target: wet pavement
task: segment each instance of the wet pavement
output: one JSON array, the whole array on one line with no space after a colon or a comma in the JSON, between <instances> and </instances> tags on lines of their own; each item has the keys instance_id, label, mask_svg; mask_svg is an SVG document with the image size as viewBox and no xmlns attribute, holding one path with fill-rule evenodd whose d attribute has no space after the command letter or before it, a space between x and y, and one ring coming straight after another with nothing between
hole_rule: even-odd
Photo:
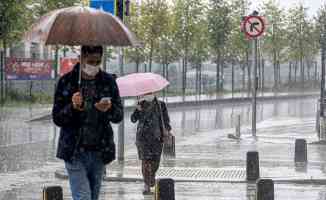
<instances>
[{"instance_id":1,"label":"wet pavement","mask_svg":"<svg viewBox=\"0 0 326 200\"><path fill-rule=\"evenodd\" d=\"M176 159L166 159L162 161L160 177L172 177L176 179L176 199L208 199L242 199L251 200L255 199L255 186L243 182L247 151L259 151L262 177L272 177L276 180L275 191L276 199L305 199L322 200L326 199L325 185L306 183L307 184L284 183L279 180L320 179L326 179L326 145L308 144L308 167L296 167L294 163L294 142L296 138L304 138L310 143L318 140L315 131L316 99L283 101L260 103L257 108L258 112L257 138L251 137L250 128L251 106L247 104L235 105L219 105L183 110L169 110L176 137ZM15 108L2 108L0 116L0 161L0 200L33 199L40 199L42 186L57 184L64 186L65 199L70 199L68 184L66 180L55 177L55 173L63 169L63 163L55 158L56 141L58 136L58 130L49 122L41 122L25 123L31 118L42 115L50 107ZM123 167L116 162L110 165L107 170L109 176L126 178L130 177L141 178L134 142L135 125L129 122L130 113L126 113L126 157ZM104 181L101 199L118 199L122 200L137 199L152 199L152 197L145 197L141 194L142 186L142 181L130 182L110 182ZM242 139L238 141L227 137L229 133L234 133L234 117L241 114L242 129ZM187 180L196 180L199 182L183 182ZM218 175L220 171L224 176ZM210 177L211 181L207 182Z\"/></svg>"},{"instance_id":2,"label":"wet pavement","mask_svg":"<svg viewBox=\"0 0 326 200\"><path fill-rule=\"evenodd\" d=\"M176 199L179 200L225 200L255 200L255 194L256 190L254 184L240 184L220 183L216 184L214 183L210 184L204 183L178 183L175 185ZM275 200L326 200L326 187L319 185L310 185L280 184L275 184ZM118 182L104 182L99 200L153 200L153 196L142 196L141 191L143 186L141 182L130 183ZM29 187L20 188L5 192L0 194L0 199L10 199L14 200L19 199L30 200L41 199L41 190L34 188L39 188L40 184L30 184ZM63 188L65 200L71 200L69 192L69 187L67 181L56 180L53 184L61 185Z\"/></svg>"}]
</instances>

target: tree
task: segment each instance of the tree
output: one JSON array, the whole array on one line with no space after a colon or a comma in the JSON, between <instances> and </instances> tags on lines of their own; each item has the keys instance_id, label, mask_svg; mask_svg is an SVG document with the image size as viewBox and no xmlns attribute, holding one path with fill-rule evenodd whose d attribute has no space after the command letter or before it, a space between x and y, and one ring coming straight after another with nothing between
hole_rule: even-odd
<instances>
[{"instance_id":1,"label":"tree","mask_svg":"<svg viewBox=\"0 0 326 200\"><path fill-rule=\"evenodd\" d=\"M27 6L29 2L28 0L23 0L21 1L1 1L0 4L0 38L2 47L6 49L7 46L15 41L19 40L24 32L28 26L30 21L29 14L29 7Z\"/></svg>"},{"instance_id":2,"label":"tree","mask_svg":"<svg viewBox=\"0 0 326 200\"><path fill-rule=\"evenodd\" d=\"M312 41L311 34L312 36L313 27L311 22L307 16L307 8L304 8L302 4L296 7L289 10L289 19L287 27L288 30L287 39L289 43L288 49L289 53L289 58L295 61L299 61L300 65L300 76L301 88L304 89L305 73L304 59L309 56L307 52L312 50L314 45Z\"/></svg>"},{"instance_id":3,"label":"tree","mask_svg":"<svg viewBox=\"0 0 326 200\"><path fill-rule=\"evenodd\" d=\"M57 9L78 5L82 4L82 0L31 0L32 2L31 6L32 5L35 12L34 13L36 17L39 17L45 14L50 11Z\"/></svg>"},{"instance_id":4,"label":"tree","mask_svg":"<svg viewBox=\"0 0 326 200\"><path fill-rule=\"evenodd\" d=\"M141 18L140 13L140 6L136 4L131 4L129 17L128 17L126 22L129 27L137 37L140 41L144 41L144 35L145 29L144 31L144 26L142 26L140 19ZM125 55L127 60L131 62L134 62L136 66L136 72L140 71L139 67L141 63L145 62L146 58L146 53L145 55L144 47L137 47L133 48L130 48L126 49L126 53Z\"/></svg>"},{"instance_id":5,"label":"tree","mask_svg":"<svg viewBox=\"0 0 326 200\"><path fill-rule=\"evenodd\" d=\"M231 10L228 8L230 7L226 1L222 0L209 0L209 8L207 17L208 19L208 28L209 44L211 52L214 57L214 61L216 64L216 93L219 92L220 88L221 77L224 75L220 73L221 65L224 59L226 49L226 45L228 36L231 31L231 23L230 14Z\"/></svg>"},{"instance_id":6,"label":"tree","mask_svg":"<svg viewBox=\"0 0 326 200\"><path fill-rule=\"evenodd\" d=\"M175 0L173 10L174 11L173 22L173 26L175 31L174 34L174 39L177 44L177 48L179 49L182 56L182 72L183 76L182 83L182 88L183 96L185 96L187 81L187 75L186 77L187 72L189 56L190 52L190 48L192 44L197 38L195 38L195 29L196 25L200 23L200 18L203 14L203 4L201 0Z\"/></svg>"},{"instance_id":7,"label":"tree","mask_svg":"<svg viewBox=\"0 0 326 200\"><path fill-rule=\"evenodd\" d=\"M287 46L286 29L286 20L285 22L286 17L284 13L284 10L280 8L278 4L273 0L268 1L264 2L263 9L264 10L263 14L267 19L268 24L268 28L264 37L263 38L263 50L266 55L272 59L273 66L274 72L274 89L278 90L280 85L280 79L279 81L280 73L280 63L285 60L285 55L284 51Z\"/></svg>"},{"instance_id":8,"label":"tree","mask_svg":"<svg viewBox=\"0 0 326 200\"><path fill-rule=\"evenodd\" d=\"M196 70L196 92L199 96L202 93L201 88L202 82L201 77L202 79L202 63L209 58L209 46L208 29L208 25L206 17L202 17L200 23L199 23L194 27L195 29L195 34L194 36L196 39L192 44L191 48L190 53L189 61L192 63Z\"/></svg>"},{"instance_id":9,"label":"tree","mask_svg":"<svg viewBox=\"0 0 326 200\"><path fill-rule=\"evenodd\" d=\"M143 36L144 45L148 54L149 67L149 71L152 71L152 65L155 49L158 48L158 40L163 34L167 27L168 21L168 5L166 1L164 0L144 0L146 1L142 1L141 7L141 11L140 24L141 24L144 35Z\"/></svg>"},{"instance_id":10,"label":"tree","mask_svg":"<svg viewBox=\"0 0 326 200\"><path fill-rule=\"evenodd\" d=\"M319 40L321 56L321 65L322 63L321 70L321 83L320 110L320 116L324 116L324 101L323 101L325 98L325 63L326 43L326 4L325 4L319 9L318 14L316 21L316 29L318 30L319 34Z\"/></svg>"},{"instance_id":11,"label":"tree","mask_svg":"<svg viewBox=\"0 0 326 200\"><path fill-rule=\"evenodd\" d=\"M245 88L245 71L247 68L248 80L248 85L247 87L249 92L251 89L251 72L249 62L249 56L250 44L244 33L240 31L240 25L246 13L245 11L249 8L249 4L247 0L234 0L230 6L232 11L231 14L231 31L228 38L227 43L227 49L228 57L232 58L232 60L236 61L239 63L242 70L242 76L243 88Z\"/></svg>"}]
</instances>

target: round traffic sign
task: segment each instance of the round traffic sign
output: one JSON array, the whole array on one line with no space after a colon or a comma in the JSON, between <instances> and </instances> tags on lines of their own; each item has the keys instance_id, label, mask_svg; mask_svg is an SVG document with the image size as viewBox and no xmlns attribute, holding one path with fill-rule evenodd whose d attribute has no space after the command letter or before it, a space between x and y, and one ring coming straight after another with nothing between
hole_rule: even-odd
<instances>
[{"instance_id":1,"label":"round traffic sign","mask_svg":"<svg viewBox=\"0 0 326 200\"><path fill-rule=\"evenodd\" d=\"M244 23L244 29L247 36L251 38L255 38L260 36L265 30L265 24L263 18L259 16L247 16Z\"/></svg>"}]
</instances>

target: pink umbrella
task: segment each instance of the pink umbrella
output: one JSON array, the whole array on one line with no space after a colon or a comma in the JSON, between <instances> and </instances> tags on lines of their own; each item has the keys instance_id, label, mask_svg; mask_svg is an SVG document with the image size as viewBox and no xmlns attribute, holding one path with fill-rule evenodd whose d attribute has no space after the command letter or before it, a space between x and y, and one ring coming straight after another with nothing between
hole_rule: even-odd
<instances>
[{"instance_id":1,"label":"pink umbrella","mask_svg":"<svg viewBox=\"0 0 326 200\"><path fill-rule=\"evenodd\" d=\"M159 91L165 88L169 83L166 79L161 76L157 74L151 73L134 73L119 78L118 77L117 82L121 97L134 96L140 96L148 93L155 92Z\"/></svg>"}]
</instances>

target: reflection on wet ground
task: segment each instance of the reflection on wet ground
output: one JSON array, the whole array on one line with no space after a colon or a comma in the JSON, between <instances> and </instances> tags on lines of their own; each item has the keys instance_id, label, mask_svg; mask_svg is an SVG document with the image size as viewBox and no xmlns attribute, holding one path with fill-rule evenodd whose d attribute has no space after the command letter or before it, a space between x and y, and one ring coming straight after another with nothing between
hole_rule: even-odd
<instances>
[{"instance_id":1,"label":"reflection on wet ground","mask_svg":"<svg viewBox=\"0 0 326 200\"><path fill-rule=\"evenodd\" d=\"M50 122L38 122L28 123L25 121L49 112L50 106L43 107L15 108L1 108L0 117L0 162L0 173L4 173L10 171L19 171L39 167L49 161L55 161L55 156L56 141L59 130ZM251 104L231 105L227 105L222 105L209 106L201 108L197 107L182 110L169 110L173 132L176 136L187 137L209 130L230 128L235 126L234 120L236 115L241 115L241 125L249 125L251 118ZM310 117L315 116L316 104L316 99L305 99L303 100L280 101L264 103L259 103L257 107L257 122L267 119L278 117ZM134 147L136 125L130 122L130 113L126 113L125 118L125 135L126 149ZM116 124L113 129L117 130ZM115 139L119 137L116 134Z\"/></svg>"},{"instance_id":2,"label":"reflection on wet ground","mask_svg":"<svg viewBox=\"0 0 326 200\"><path fill-rule=\"evenodd\" d=\"M53 181L51 165L56 166L52 163L62 163L55 158L56 141L60 130L48 121L28 123L25 121L49 112L50 106L43 107L13 108L0 108L0 177L5 177L5 175L19 173L22 178L25 171L43 168L45 182L50 179ZM235 127L234 119L237 115L241 115L241 125L246 126L251 125L251 104L245 104L233 105L227 104L183 109L169 110L173 132L180 141L178 148L185 152L177 163L173 160L165 162L164 165L171 166L186 167L190 163L197 163L199 167L203 164L219 167L219 161L225 157L223 150L216 154L216 149L227 149L223 145L224 136L220 138L218 129L226 129ZM257 107L257 122L264 122L259 128L265 132L260 132L260 141L270 141L270 147L265 146L262 152L268 158L262 164L270 162L274 164L275 158L268 154L269 150L275 148L269 137L269 133L273 133L273 129L263 128L266 120L267 128L270 119L295 118L310 121L316 114L316 99L306 99L302 100L293 100L259 103ZM202 193L207 194L208 200L221 196L229 195L231 199L243 199L246 195L248 200L253 199L254 190L245 184L235 185L229 184L225 185L221 184L201 184L177 183L176 188L178 200L189 199L193 196L201 197L196 193L199 187ZM140 192L142 184L136 182L136 188L130 190L129 184L121 183L114 184L105 182L103 199L110 197L109 199L144 199ZM11 187L14 189L0 189L0 199L7 200L24 199L39 199L36 194L40 194L40 182L34 187ZM134 151L134 145L136 125L131 123L129 118L131 113L125 113L125 133L126 151ZM303 187L277 185L276 190L282 191L277 199L290 199L286 196L291 193L291 199L307 199L305 195L299 193ZM254 141L248 140L240 145L235 142L231 144L237 150L228 155L240 159L240 153L255 148L259 148L259 144L252 145ZM214 140L215 144L209 145L202 148L200 144L201 134L212 130L216 133ZM319 200L325 199L325 193L319 192L326 188L319 186L312 188L309 198ZM325 160L325 148L315 145L312 157L316 160ZM299 136L301 130L296 130L296 124L289 122L286 130L293 131L293 135ZM245 164L234 160L230 160L223 163L224 166L232 166ZM66 199L71 199L69 196L67 182L56 181L65 186L65 193ZM197 159L191 148L208 156ZM279 152L292 153L291 147L280 147ZM199 145L188 146L184 145L195 140ZM211 156L216 156L216 160L211 160ZM306 128L311 128L312 121ZM117 131L117 124L113 127ZM133 159L126 162L135 162ZM282 138L281 131L278 136ZM51 175L46 175L47 170ZM33 185L33 179L29 182ZM3 182L0 186L6 184Z\"/></svg>"},{"instance_id":3,"label":"reflection on wet ground","mask_svg":"<svg viewBox=\"0 0 326 200\"><path fill-rule=\"evenodd\" d=\"M256 200L256 188L254 184L248 184L208 183L176 183L175 187L176 199L179 200L214 200L218 199L229 200ZM275 190L275 200L326 200L326 187L322 185L316 186L306 186L304 190L303 190L301 185L287 185L277 184L274 186ZM142 182L134 183L118 183L114 182L108 183L105 182L100 196L100 200L105 200L109 199L116 200L154 200L153 196L143 196L141 193L143 186ZM0 199L5 200L32 200L41 199L41 190L36 188L40 185L32 184L28 187L12 190L4 193L0 193ZM67 181L58 181L54 184L62 185L64 193L64 200L73 200L71 199Z\"/></svg>"}]
</instances>

